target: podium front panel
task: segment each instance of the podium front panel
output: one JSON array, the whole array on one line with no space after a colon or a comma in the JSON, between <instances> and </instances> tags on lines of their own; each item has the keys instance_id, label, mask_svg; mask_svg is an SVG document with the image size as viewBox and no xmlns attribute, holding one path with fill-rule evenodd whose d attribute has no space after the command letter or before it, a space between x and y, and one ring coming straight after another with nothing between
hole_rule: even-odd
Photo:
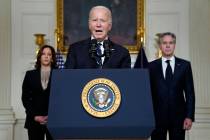
<instances>
[{"instance_id":1,"label":"podium front panel","mask_svg":"<svg viewBox=\"0 0 210 140\"><path fill-rule=\"evenodd\" d=\"M150 85L149 78L149 74L147 69L102 69L65 69L61 70L54 70L52 74L51 91L49 108L48 117L48 127L51 133L55 139L73 139L90 138L92 139L97 138L101 138L105 139L110 138L148 138L150 135L154 127L154 120L152 104ZM88 82L97 78L104 78L108 79L112 81L117 85L120 90L121 96L121 102L120 106L116 112L112 115L108 117L104 118L99 118L91 116L83 107L81 99L81 96L83 89Z\"/></svg>"}]
</instances>

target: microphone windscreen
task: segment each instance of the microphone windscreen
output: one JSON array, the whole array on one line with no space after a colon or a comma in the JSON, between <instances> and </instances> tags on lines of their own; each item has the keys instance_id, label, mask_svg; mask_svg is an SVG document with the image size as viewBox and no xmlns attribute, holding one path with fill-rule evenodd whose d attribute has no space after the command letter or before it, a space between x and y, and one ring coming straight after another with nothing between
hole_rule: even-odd
<instances>
[{"instance_id":1,"label":"microphone windscreen","mask_svg":"<svg viewBox=\"0 0 210 140\"><path fill-rule=\"evenodd\" d=\"M96 39L92 39L91 42L91 44L97 44L97 40Z\"/></svg>"}]
</instances>

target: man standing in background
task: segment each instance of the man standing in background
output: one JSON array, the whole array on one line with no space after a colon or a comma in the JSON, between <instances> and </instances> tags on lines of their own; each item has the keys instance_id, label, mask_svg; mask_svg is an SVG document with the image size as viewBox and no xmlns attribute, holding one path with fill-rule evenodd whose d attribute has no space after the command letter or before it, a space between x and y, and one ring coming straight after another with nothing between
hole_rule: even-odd
<instances>
[{"instance_id":1,"label":"man standing in background","mask_svg":"<svg viewBox=\"0 0 210 140\"><path fill-rule=\"evenodd\" d=\"M159 46L162 53L162 57L152 62L150 62L149 66L151 81L152 96L153 100L155 117L156 123L156 127L151 136L151 140L166 140L167 132L169 132L169 140L185 140L185 130L190 130L192 126L192 122L194 121L195 101L195 97L193 79L191 65L188 61L178 58L174 56L174 52L176 45L176 37L174 33L167 32L160 35L160 39Z\"/></svg>"}]
</instances>

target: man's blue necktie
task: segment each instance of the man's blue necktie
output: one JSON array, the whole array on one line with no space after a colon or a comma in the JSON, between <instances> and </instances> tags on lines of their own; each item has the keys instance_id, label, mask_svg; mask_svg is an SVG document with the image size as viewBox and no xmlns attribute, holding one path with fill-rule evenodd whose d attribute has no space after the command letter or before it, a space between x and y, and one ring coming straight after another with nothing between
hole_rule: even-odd
<instances>
[{"instance_id":1,"label":"man's blue necktie","mask_svg":"<svg viewBox=\"0 0 210 140\"><path fill-rule=\"evenodd\" d=\"M97 58L96 56L97 64L101 66L102 66L102 59L101 58L102 54L101 45L102 45L99 41L99 44L98 42L96 48Z\"/></svg>"}]
</instances>

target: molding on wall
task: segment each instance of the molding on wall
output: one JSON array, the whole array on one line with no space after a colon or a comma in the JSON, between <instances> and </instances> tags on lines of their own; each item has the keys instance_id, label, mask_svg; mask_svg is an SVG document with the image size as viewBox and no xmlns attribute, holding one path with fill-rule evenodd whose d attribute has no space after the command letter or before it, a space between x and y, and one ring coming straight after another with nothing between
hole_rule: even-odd
<instances>
[{"instance_id":1,"label":"molding on wall","mask_svg":"<svg viewBox=\"0 0 210 140\"><path fill-rule=\"evenodd\" d=\"M196 107L195 114L195 122L202 123L210 123L210 107Z\"/></svg>"},{"instance_id":2,"label":"molding on wall","mask_svg":"<svg viewBox=\"0 0 210 140\"><path fill-rule=\"evenodd\" d=\"M0 108L0 139L3 140L12 140L14 139L13 135L14 131L15 119L14 113L12 109L13 108Z\"/></svg>"},{"instance_id":3,"label":"molding on wall","mask_svg":"<svg viewBox=\"0 0 210 140\"><path fill-rule=\"evenodd\" d=\"M14 113L12 109L13 108L0 108L0 124L15 124L15 119L16 121Z\"/></svg>"}]
</instances>

